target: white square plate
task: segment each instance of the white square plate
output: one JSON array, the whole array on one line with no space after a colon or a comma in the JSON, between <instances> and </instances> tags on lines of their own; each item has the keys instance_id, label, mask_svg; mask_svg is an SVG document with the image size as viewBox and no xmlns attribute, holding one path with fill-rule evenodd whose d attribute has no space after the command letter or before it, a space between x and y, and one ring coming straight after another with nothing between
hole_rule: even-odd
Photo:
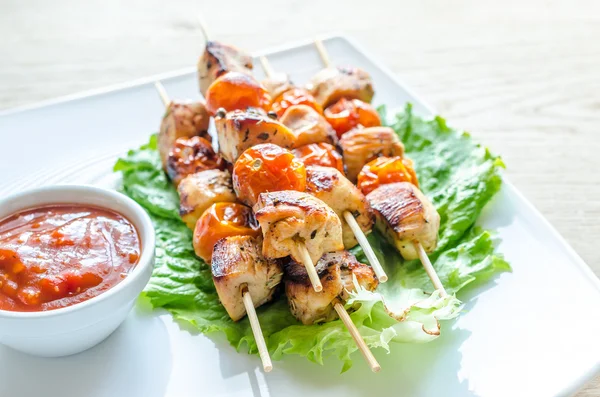
<instances>
[{"instance_id":1,"label":"white square plate","mask_svg":"<svg viewBox=\"0 0 600 397\"><path fill-rule=\"evenodd\" d=\"M537 211L507 182L479 220L481 225L498 231L502 240L499 249L514 268L512 273L503 274L487 285L462 297L467 303L466 311L455 321L443 323L442 337L432 343L421 345L393 345L392 353L375 352L383 368L380 374L371 373L357 353L353 369L340 375L341 364L333 360L323 368L295 356L276 363L274 371L268 375L262 374L258 357L239 354L220 337L208 337L183 330L164 312L144 313L137 309L116 332L99 346L79 355L57 359L42 359L28 356L0 346L0 396L253 396L477 396L545 396L571 394L600 369L600 283L587 266ZM0 116L0 195L35 186L60 183L88 183L111 187L119 180L110 170L116 158L127 150L146 142L150 134L157 130L164 109L152 84L153 78L85 95L50 102L40 106L5 112ZM324 41L334 63L360 66L372 74L376 88L376 104L387 104L389 109L399 109L409 100L419 114L432 115L431 110L397 81L392 74L346 38L334 37ZM303 83L322 67L317 52L310 43L289 46L266 53L275 69L290 73L294 81ZM160 77L171 97L199 98L194 69Z\"/></svg>"}]
</instances>

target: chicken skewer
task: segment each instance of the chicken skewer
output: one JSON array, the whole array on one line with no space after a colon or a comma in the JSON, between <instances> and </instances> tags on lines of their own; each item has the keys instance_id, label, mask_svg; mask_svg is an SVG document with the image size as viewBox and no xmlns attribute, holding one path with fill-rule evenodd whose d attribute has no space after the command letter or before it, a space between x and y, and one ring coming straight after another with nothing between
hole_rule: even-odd
<instances>
[{"instance_id":1,"label":"chicken skewer","mask_svg":"<svg viewBox=\"0 0 600 397\"><path fill-rule=\"evenodd\" d=\"M216 226L209 221L216 217L217 205L213 203L214 211L196 207L202 207L212 200L219 198L229 201L227 183L221 181L225 179L218 173L226 173L225 178L229 179L229 172L216 169L191 174L183 179L177 188L183 202L191 202L195 204L190 210L192 214L182 214L182 218L190 227L199 216L192 211L203 211L202 221L196 223L194 238L195 251L201 251L202 236L209 235L214 239L219 234L216 229L223 226L224 222L219 220ZM271 280L271 284L254 280L250 277L240 290L245 313L248 317L265 373L274 369L271 360L249 288L248 283L252 281L259 285L267 285L268 290L266 294L262 291L254 292L259 298L257 304L259 306L271 299L274 289L281 280L282 272L277 263L269 262L267 268L267 281ZM232 239L234 250L253 237L254 231L252 227L233 229L237 232L249 234L236 239L226 237L217 243L221 243L216 258L222 258L212 265L213 280L219 296L226 309L234 321L240 318L227 304L228 282L220 282L224 278L239 278L238 272L230 270L230 264L226 261L232 259L232 255L220 254L223 250L230 253L231 249L227 249L227 240ZM171 101L164 87L160 82L156 82L155 86L166 108L170 107ZM215 190L213 196L206 199L207 194L204 190L211 187ZM195 201L193 191L202 196L200 202ZM210 245L210 255L212 256L214 245L211 240ZM220 206L238 206L234 202ZM202 233L203 229L210 229L210 233ZM228 224L234 223L235 219L231 219ZM206 260L206 255L199 255ZM261 267L254 265L254 270ZM186 218L191 216L191 222ZM261 258L255 262L261 263ZM249 242L250 249L253 245ZM240 261L238 256L237 265ZM203 174L208 174L205 178Z\"/></svg>"},{"instance_id":2,"label":"chicken skewer","mask_svg":"<svg viewBox=\"0 0 600 397\"><path fill-rule=\"evenodd\" d=\"M350 210L344 210L340 214L344 221L344 224L350 228L356 239L362 248L369 262L373 268L380 282L384 283L389 279L369 243L363 230ZM268 77L274 75L274 71L266 57L261 57L260 59L264 70ZM345 179L341 172L340 175L335 175L335 180ZM360 192L352 186L354 195L359 194L357 195L363 196Z\"/></svg>"},{"instance_id":3,"label":"chicken skewer","mask_svg":"<svg viewBox=\"0 0 600 397\"><path fill-rule=\"evenodd\" d=\"M353 141L370 140L371 136L367 136L368 130L373 130L377 129L380 143L389 140L391 144L387 144L378 151L378 155L401 156L404 154L404 148L401 142L400 143L393 131L389 131L383 127L373 127L360 130L354 130L342 136L340 142L340 146L345 147L344 154L344 159L346 162L347 152L351 149ZM414 239L413 244L415 251L434 287L443 296L447 295L444 287L427 254L427 252L419 240ZM414 189L410 194L412 198L416 197L423 207L432 209L432 214L435 213L434 220L437 219L437 223L435 227L435 242L430 251L434 249L437 242L437 234L439 226L439 216L432 205L416 186L412 185ZM376 207L379 203L373 204L372 199L368 199L376 210L378 222L376 224L384 233L389 231L389 222L393 223L394 219L390 217L386 218ZM322 61L326 68L331 68L332 64L327 51L321 40L317 39L315 45ZM368 103L372 97L368 92L373 92L365 84L365 89L360 91L358 95L366 93L369 98ZM354 170L350 176L351 181L358 177L358 173ZM365 158L361 158L363 165L372 160L372 155L370 159ZM372 195L370 194L366 197L380 197L376 194ZM390 232L387 237L391 240L397 240L393 237L390 237ZM402 251L399 246L395 244L400 251ZM403 255L407 259L417 259L415 258L407 258ZM426 218L424 222L429 222ZM393 199L398 200L397 196ZM386 154L384 151L390 151Z\"/></svg>"},{"instance_id":4,"label":"chicken skewer","mask_svg":"<svg viewBox=\"0 0 600 397\"><path fill-rule=\"evenodd\" d=\"M361 287L371 291L377 287L378 283L372 268L357 261L355 257L347 251L325 253L319 260L316 267L323 282L324 290L320 293L314 293L306 282L306 274L302 266L291 258L285 265L285 287L291 312L299 320L304 324L312 324L334 320L338 316L348 329L364 357L373 371L378 373L380 366L363 340L344 307L343 302L347 300L350 292L355 289L355 280Z\"/></svg>"}]
</instances>

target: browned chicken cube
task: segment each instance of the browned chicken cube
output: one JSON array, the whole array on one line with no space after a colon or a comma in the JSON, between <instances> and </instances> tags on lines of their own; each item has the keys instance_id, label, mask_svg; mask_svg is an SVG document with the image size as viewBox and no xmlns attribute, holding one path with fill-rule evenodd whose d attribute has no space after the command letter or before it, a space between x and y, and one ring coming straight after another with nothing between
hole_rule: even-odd
<instances>
[{"instance_id":1,"label":"browned chicken cube","mask_svg":"<svg viewBox=\"0 0 600 397\"><path fill-rule=\"evenodd\" d=\"M266 78L261 82L271 97L271 98L275 99L285 92L295 87L290 80L288 75L284 73L275 73L274 75Z\"/></svg>"},{"instance_id":2,"label":"browned chicken cube","mask_svg":"<svg viewBox=\"0 0 600 397\"><path fill-rule=\"evenodd\" d=\"M246 290L250 294L254 307L258 307L272 299L276 289L282 279L283 273L281 265L276 261L265 258L261 253L261 238L248 236L234 236L221 239L215 244L211 263L213 279L220 301L233 321L237 321L244 317L246 313L242 295Z\"/></svg>"},{"instance_id":3,"label":"browned chicken cube","mask_svg":"<svg viewBox=\"0 0 600 397\"><path fill-rule=\"evenodd\" d=\"M210 117L206 109L204 102L171 102L168 106L162 120L158 136L158 148L164 169L166 169L168 155L175 141L179 138L188 138L198 136L206 138L210 143L212 139L208 132Z\"/></svg>"},{"instance_id":4,"label":"browned chicken cube","mask_svg":"<svg viewBox=\"0 0 600 397\"><path fill-rule=\"evenodd\" d=\"M377 229L396 247L404 259L410 260L419 258L414 242L419 242L428 253L433 251L437 245L440 217L432 203L428 199L416 186L408 182L400 182L380 186L366 196L375 212Z\"/></svg>"},{"instance_id":5,"label":"browned chicken cube","mask_svg":"<svg viewBox=\"0 0 600 397\"><path fill-rule=\"evenodd\" d=\"M183 179L177 187L180 199L180 215L182 219L190 229L194 229L197 221L208 207L209 208L212 204L220 202L235 202L237 198L233 190L231 174L226 170L212 169L214 170L207 170L192 174Z\"/></svg>"},{"instance_id":6,"label":"browned chicken cube","mask_svg":"<svg viewBox=\"0 0 600 397\"><path fill-rule=\"evenodd\" d=\"M370 75L365 71L359 68L343 67L331 67L322 70L313 77L309 86L310 91L317 101L324 109L342 98L353 99L358 99L365 102L370 103L374 95L373 83Z\"/></svg>"},{"instance_id":7,"label":"browned chicken cube","mask_svg":"<svg viewBox=\"0 0 600 397\"><path fill-rule=\"evenodd\" d=\"M341 222L335 212L322 201L307 193L292 191L281 191L277 192L261 193L254 208L255 216L261 227L264 239L263 246L263 253L266 257L279 258L291 256L300 261L297 249L297 243L304 243L314 263L326 252L337 251L343 249Z\"/></svg>"},{"instance_id":8,"label":"browned chicken cube","mask_svg":"<svg viewBox=\"0 0 600 397\"><path fill-rule=\"evenodd\" d=\"M331 167L313 166L306 166L307 180L307 187L306 191L324 202L336 212L342 224L342 235L345 249L349 249L358 244L353 232L346 222L343 213L349 211L356 220L362 230L366 233L370 232L374 222L374 218L373 213L367 200L360 190L345 177L341 172L336 169Z\"/></svg>"},{"instance_id":9,"label":"browned chicken cube","mask_svg":"<svg viewBox=\"0 0 600 397\"><path fill-rule=\"evenodd\" d=\"M219 151L224 158L231 163L235 163L239 156L247 149L255 145L265 143L272 143L284 148L292 148L295 144L295 135L290 129L279 122L269 117L263 112L254 109L244 110L236 110L228 113L222 112L218 112L215 118L215 122L219 145Z\"/></svg>"},{"instance_id":10,"label":"browned chicken cube","mask_svg":"<svg viewBox=\"0 0 600 397\"><path fill-rule=\"evenodd\" d=\"M358 175L364 165L376 158L382 156L391 157L404 155L404 146L399 140L394 130L388 127L371 127L369 128L356 128L342 135L339 141L339 145L342 150L344 162L348 179L354 183L356 182Z\"/></svg>"},{"instance_id":11,"label":"browned chicken cube","mask_svg":"<svg viewBox=\"0 0 600 397\"><path fill-rule=\"evenodd\" d=\"M295 105L288 108L280 118L280 122L291 130L296 136L294 147L295 148L309 144L325 142L331 144L335 144L337 140L335 131L322 115L310 106L304 105Z\"/></svg>"},{"instance_id":12,"label":"browned chicken cube","mask_svg":"<svg viewBox=\"0 0 600 397\"><path fill-rule=\"evenodd\" d=\"M371 291L377 287L378 281L372 269L368 266L357 261L355 257L347 251L341 251L324 254L315 266L323 287L322 292L315 292L308 277L306 270L301 264L291 259L284 265L285 275L285 288L291 313L305 325L332 321L338 317L333 306L338 299L342 303L349 298L349 293L355 290L353 279L354 274L359 285Z\"/></svg>"},{"instance_id":13,"label":"browned chicken cube","mask_svg":"<svg viewBox=\"0 0 600 397\"><path fill-rule=\"evenodd\" d=\"M253 61L251 56L231 45L224 44L216 41L207 41L204 52L200 57L197 65L200 91L202 95L205 95L208 88L218 77L228 72L239 72L247 74L252 73L253 65Z\"/></svg>"},{"instance_id":14,"label":"browned chicken cube","mask_svg":"<svg viewBox=\"0 0 600 397\"><path fill-rule=\"evenodd\" d=\"M196 136L189 138L178 138L173 144L167 158L166 173L176 186L187 176L202 171L212 169L217 169L224 170L229 166L219 154L215 152L210 142L203 138Z\"/></svg>"}]
</instances>

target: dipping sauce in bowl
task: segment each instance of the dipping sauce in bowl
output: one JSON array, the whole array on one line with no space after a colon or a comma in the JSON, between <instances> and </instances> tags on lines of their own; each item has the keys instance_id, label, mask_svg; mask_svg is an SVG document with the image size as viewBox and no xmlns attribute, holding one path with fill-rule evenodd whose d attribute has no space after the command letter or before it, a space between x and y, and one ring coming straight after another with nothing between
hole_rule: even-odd
<instances>
[{"instance_id":1,"label":"dipping sauce in bowl","mask_svg":"<svg viewBox=\"0 0 600 397\"><path fill-rule=\"evenodd\" d=\"M140 237L132 223L122 215L107 209L79 204L69 205L51 205L25 210L0 220L0 310L27 312L52 310L70 306L97 296L121 282L138 263L141 250Z\"/></svg>"}]
</instances>

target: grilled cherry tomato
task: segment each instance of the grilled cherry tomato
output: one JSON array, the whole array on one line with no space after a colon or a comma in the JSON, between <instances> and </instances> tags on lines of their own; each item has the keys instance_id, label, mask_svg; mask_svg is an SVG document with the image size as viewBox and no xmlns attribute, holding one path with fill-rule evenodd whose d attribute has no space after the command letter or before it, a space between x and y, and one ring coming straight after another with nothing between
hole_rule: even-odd
<instances>
[{"instance_id":1,"label":"grilled cherry tomato","mask_svg":"<svg viewBox=\"0 0 600 397\"><path fill-rule=\"evenodd\" d=\"M167 160L167 174L177 186L182 179L191 174L202 171L212 169L218 169L223 170L227 169L228 164L219 154L214 151L210 142L203 138L196 136L189 138L178 138L169 152Z\"/></svg>"},{"instance_id":2,"label":"grilled cherry tomato","mask_svg":"<svg viewBox=\"0 0 600 397\"><path fill-rule=\"evenodd\" d=\"M259 236L261 233L260 228L253 215L251 208L238 203L222 202L214 204L205 211L196 224L193 235L193 245L196 255L203 259L205 262L210 263L214 246L217 241L225 237L243 235Z\"/></svg>"},{"instance_id":3,"label":"grilled cherry tomato","mask_svg":"<svg viewBox=\"0 0 600 397\"><path fill-rule=\"evenodd\" d=\"M339 138L346 132L360 125L365 128L369 127L380 126L381 122L380 118L375 108L368 103L355 99L350 100L343 98L332 105L326 108L323 115L336 131Z\"/></svg>"},{"instance_id":4,"label":"grilled cherry tomato","mask_svg":"<svg viewBox=\"0 0 600 397\"><path fill-rule=\"evenodd\" d=\"M282 116L286 109L294 105L300 105L298 104L306 105L316 110L319 114L323 114L323 109L316 101L312 94L307 90L303 88L292 88L279 95L273 102L271 110L276 113L278 118Z\"/></svg>"},{"instance_id":5,"label":"grilled cherry tomato","mask_svg":"<svg viewBox=\"0 0 600 397\"><path fill-rule=\"evenodd\" d=\"M206 105L207 109L213 116L217 113L218 109L223 108L227 111L238 110L245 110L249 107L260 108L268 111L271 104L271 98L263 86L253 77L244 73L234 72L230 72L221 76L212 83L209 87L206 94Z\"/></svg>"},{"instance_id":6,"label":"grilled cherry tomato","mask_svg":"<svg viewBox=\"0 0 600 397\"><path fill-rule=\"evenodd\" d=\"M419 186L416 173L413 167L413 163L410 159L397 157L379 157L363 166L358 176L357 187L366 195L378 187L382 185L398 182L408 182L413 184L418 187Z\"/></svg>"},{"instance_id":7,"label":"grilled cherry tomato","mask_svg":"<svg viewBox=\"0 0 600 397\"><path fill-rule=\"evenodd\" d=\"M304 164L294 157L293 153L274 144L259 144L244 151L234 165L233 174L233 186L239 200L252 207L256 202L260 193L288 190L304 191L306 187L306 172Z\"/></svg>"},{"instance_id":8,"label":"grilled cherry tomato","mask_svg":"<svg viewBox=\"0 0 600 397\"><path fill-rule=\"evenodd\" d=\"M344 173L343 157L338 153L333 145L323 142L321 143L315 143L302 146L293 150L292 151L296 158L298 158L305 166L316 165L330 167L338 169L340 172Z\"/></svg>"}]
</instances>

